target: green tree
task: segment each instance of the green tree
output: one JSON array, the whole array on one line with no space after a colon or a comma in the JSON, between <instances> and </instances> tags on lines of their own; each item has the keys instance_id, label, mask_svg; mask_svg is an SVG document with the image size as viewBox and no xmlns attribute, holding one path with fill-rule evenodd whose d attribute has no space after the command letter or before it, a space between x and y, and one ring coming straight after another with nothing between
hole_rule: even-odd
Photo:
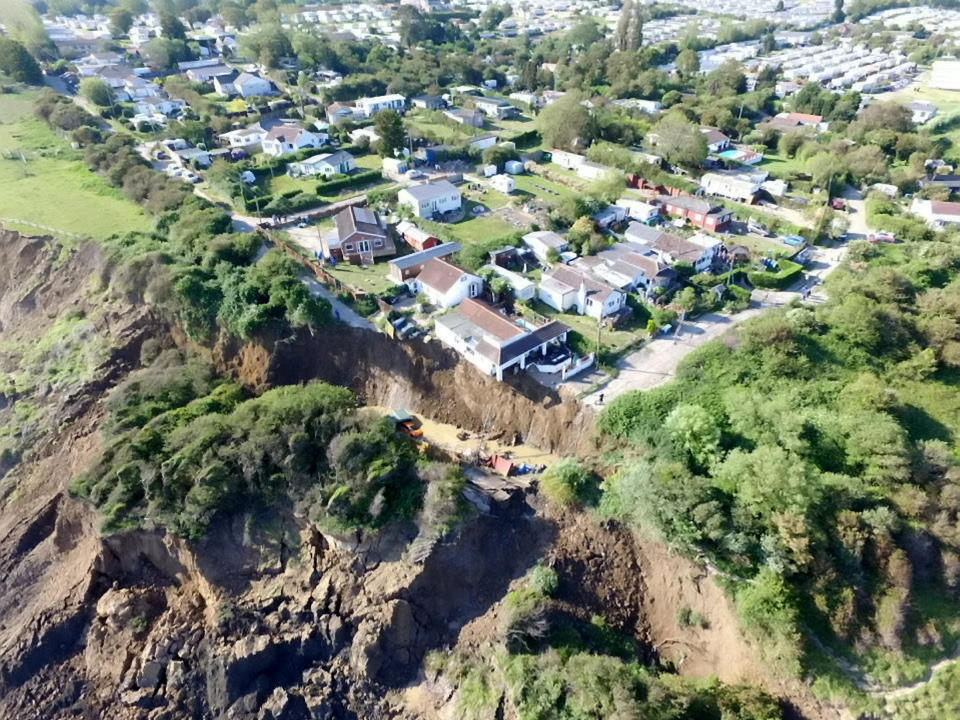
<instances>
[{"instance_id":1,"label":"green tree","mask_svg":"<svg viewBox=\"0 0 960 720\"><path fill-rule=\"evenodd\" d=\"M643 4L634 0L626 0L622 5L619 12L618 22L614 34L614 44L617 50L623 52L639 50L642 45L642 34L644 18Z\"/></svg>"},{"instance_id":2,"label":"green tree","mask_svg":"<svg viewBox=\"0 0 960 720\"><path fill-rule=\"evenodd\" d=\"M677 72L682 78L688 79L693 77L700 71L700 64L698 55L696 51L688 48L680 52L676 59L675 63Z\"/></svg>"},{"instance_id":3,"label":"green tree","mask_svg":"<svg viewBox=\"0 0 960 720\"><path fill-rule=\"evenodd\" d=\"M508 4L505 3L501 4L493 4L487 7L481 15L478 22L481 29L491 31L497 29L502 21L512 14L512 7Z\"/></svg>"},{"instance_id":4,"label":"green tree","mask_svg":"<svg viewBox=\"0 0 960 720\"><path fill-rule=\"evenodd\" d=\"M655 131L657 138L656 145L670 163L690 167L698 167L707 156L708 149L705 137L698 127L679 112L673 111L665 116L657 125Z\"/></svg>"},{"instance_id":5,"label":"green tree","mask_svg":"<svg viewBox=\"0 0 960 720\"><path fill-rule=\"evenodd\" d=\"M610 169L603 173L603 175L592 182L587 193L607 203L613 203L621 197L626 187L626 179L623 173L618 170Z\"/></svg>"},{"instance_id":6,"label":"green tree","mask_svg":"<svg viewBox=\"0 0 960 720\"><path fill-rule=\"evenodd\" d=\"M160 23L161 35L165 38L173 40L186 40L186 28L173 12L165 12L160 15Z\"/></svg>"},{"instance_id":7,"label":"green tree","mask_svg":"<svg viewBox=\"0 0 960 720\"><path fill-rule=\"evenodd\" d=\"M407 146L407 136L401 116L395 110L384 110L377 114L375 120L375 131L379 137L377 152L383 157L394 157Z\"/></svg>"},{"instance_id":8,"label":"green tree","mask_svg":"<svg viewBox=\"0 0 960 720\"><path fill-rule=\"evenodd\" d=\"M664 421L664 429L677 451L686 460L691 461L695 468L709 468L717 459L721 434L720 428L715 419L709 412L699 405L682 404L676 406Z\"/></svg>"},{"instance_id":9,"label":"green tree","mask_svg":"<svg viewBox=\"0 0 960 720\"><path fill-rule=\"evenodd\" d=\"M15 81L36 85L43 84L43 73L38 63L22 43L9 37L0 35L0 73L8 75Z\"/></svg>"},{"instance_id":10,"label":"green tree","mask_svg":"<svg viewBox=\"0 0 960 720\"><path fill-rule=\"evenodd\" d=\"M112 91L105 81L96 77L83 78L79 86L79 90L81 95L96 105L102 107L107 107L111 105L113 101Z\"/></svg>"},{"instance_id":11,"label":"green tree","mask_svg":"<svg viewBox=\"0 0 960 720\"><path fill-rule=\"evenodd\" d=\"M508 145L498 144L484 150L482 154L482 162L485 164L491 164L497 167L498 172L502 172L506 162L513 160L517 160L521 157L516 150Z\"/></svg>"},{"instance_id":12,"label":"green tree","mask_svg":"<svg viewBox=\"0 0 960 720\"><path fill-rule=\"evenodd\" d=\"M133 23L134 18L130 11L122 7L117 7L109 12L108 17L111 23L111 30L114 35L127 35Z\"/></svg>"},{"instance_id":13,"label":"green tree","mask_svg":"<svg viewBox=\"0 0 960 720\"><path fill-rule=\"evenodd\" d=\"M593 126L591 116L587 108L581 104L582 96L575 92L568 92L564 97L543 109L537 118L537 126L547 146L565 149L573 149L588 146L593 138Z\"/></svg>"}]
</instances>

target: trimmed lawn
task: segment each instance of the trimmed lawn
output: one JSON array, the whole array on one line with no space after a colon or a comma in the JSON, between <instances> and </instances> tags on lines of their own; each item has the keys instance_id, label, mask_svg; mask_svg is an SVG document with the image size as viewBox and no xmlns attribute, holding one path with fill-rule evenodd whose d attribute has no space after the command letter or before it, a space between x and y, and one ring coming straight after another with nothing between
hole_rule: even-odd
<instances>
[{"instance_id":1,"label":"trimmed lawn","mask_svg":"<svg viewBox=\"0 0 960 720\"><path fill-rule=\"evenodd\" d=\"M109 186L103 178L89 171L83 163L81 153L70 148L66 140L58 136L40 121L30 117L32 94L20 95L0 94L0 116L8 119L0 128L0 216L20 219L57 229L102 239L116 232L149 230L153 223L140 208L126 200L120 191ZM26 158L26 164L19 159L21 150Z\"/></svg>"},{"instance_id":2,"label":"trimmed lawn","mask_svg":"<svg viewBox=\"0 0 960 720\"><path fill-rule=\"evenodd\" d=\"M479 216L473 215L471 211L478 203L465 199L463 204L465 211L464 219L456 223L436 223L432 221L417 221L426 228L433 228L433 231L442 233L437 237L443 237L446 233L454 240L464 244L469 244L488 241L493 238L509 235L515 232L514 228L506 222L488 212Z\"/></svg>"},{"instance_id":3,"label":"trimmed lawn","mask_svg":"<svg viewBox=\"0 0 960 720\"><path fill-rule=\"evenodd\" d=\"M368 153L368 154L355 158L357 167L367 170L379 170L382 166L382 159L379 155L372 153Z\"/></svg>"},{"instance_id":4,"label":"trimmed lawn","mask_svg":"<svg viewBox=\"0 0 960 720\"><path fill-rule=\"evenodd\" d=\"M591 350L595 350L598 324L595 318L571 312L560 312L538 300L534 300L528 303L532 310L542 315L562 322L581 335L591 345ZM602 349L612 352L617 352L639 339L646 338L646 334L639 329L614 329L605 325L600 332L600 344Z\"/></svg>"},{"instance_id":5,"label":"trimmed lawn","mask_svg":"<svg viewBox=\"0 0 960 720\"><path fill-rule=\"evenodd\" d=\"M769 172L773 177L782 178L797 172L804 172L804 162L798 158L789 159L781 156L777 153L766 151L763 160L758 167Z\"/></svg>"},{"instance_id":6,"label":"trimmed lawn","mask_svg":"<svg viewBox=\"0 0 960 720\"><path fill-rule=\"evenodd\" d=\"M578 194L568 187L536 175L523 174L514 176L516 192L529 194L547 202L552 202Z\"/></svg>"},{"instance_id":7,"label":"trimmed lawn","mask_svg":"<svg viewBox=\"0 0 960 720\"><path fill-rule=\"evenodd\" d=\"M406 124L411 130L418 131L420 135L433 137L439 142L449 144L458 144L483 131L468 126L457 124L453 121L446 118L438 111L415 110L408 113L405 118Z\"/></svg>"},{"instance_id":8,"label":"trimmed lawn","mask_svg":"<svg viewBox=\"0 0 960 720\"><path fill-rule=\"evenodd\" d=\"M395 284L388 276L389 268L388 263L389 257L378 260L373 266L364 267L347 263L338 263L335 269L326 264L325 269L343 283L355 289L364 291L373 294L378 294L392 288Z\"/></svg>"},{"instance_id":9,"label":"trimmed lawn","mask_svg":"<svg viewBox=\"0 0 960 720\"><path fill-rule=\"evenodd\" d=\"M536 129L536 124L532 118L524 115L519 116L511 119L488 121L491 129L502 132L504 136L502 139L507 140L514 136Z\"/></svg>"},{"instance_id":10,"label":"trimmed lawn","mask_svg":"<svg viewBox=\"0 0 960 720\"><path fill-rule=\"evenodd\" d=\"M309 194L315 194L317 185L320 181L320 177L302 178L293 178L285 173L277 173L272 179L268 176L262 180L260 184L266 192L275 195L279 195L285 192L298 191Z\"/></svg>"}]
</instances>

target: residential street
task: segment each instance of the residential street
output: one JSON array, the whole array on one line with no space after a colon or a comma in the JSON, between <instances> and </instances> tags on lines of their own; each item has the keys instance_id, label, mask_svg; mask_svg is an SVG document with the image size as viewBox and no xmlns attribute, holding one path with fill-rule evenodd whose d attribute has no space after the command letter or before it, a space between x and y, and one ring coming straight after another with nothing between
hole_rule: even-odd
<instances>
[{"instance_id":1,"label":"residential street","mask_svg":"<svg viewBox=\"0 0 960 720\"><path fill-rule=\"evenodd\" d=\"M845 247L832 248L813 248L804 278L786 291L754 290L750 308L733 316L710 312L692 321L683 322L678 332L649 341L640 349L622 359L618 364L618 375L583 398L585 404L599 406L602 395L604 404L629 390L648 390L668 382L673 376L680 361L693 350L712 340L720 337L735 326L768 310L784 306L797 297L808 287L813 289L806 302L816 305L826 301L822 282L841 262L845 253ZM583 391L602 381L600 373L595 370L570 383L571 389Z\"/></svg>"}]
</instances>

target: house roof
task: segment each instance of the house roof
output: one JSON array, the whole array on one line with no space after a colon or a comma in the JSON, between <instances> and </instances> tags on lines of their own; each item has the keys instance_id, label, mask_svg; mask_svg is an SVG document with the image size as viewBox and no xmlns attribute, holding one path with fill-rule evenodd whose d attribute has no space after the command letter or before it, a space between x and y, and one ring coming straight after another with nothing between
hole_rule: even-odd
<instances>
[{"instance_id":1,"label":"house roof","mask_svg":"<svg viewBox=\"0 0 960 720\"><path fill-rule=\"evenodd\" d=\"M960 216L960 203L956 202L936 201L931 201L931 210L934 214L941 215L949 215Z\"/></svg>"},{"instance_id":2,"label":"house roof","mask_svg":"<svg viewBox=\"0 0 960 720\"><path fill-rule=\"evenodd\" d=\"M628 226L625 234L628 238L637 240L647 244L655 242L660 236L664 234L660 229L636 222L631 222Z\"/></svg>"},{"instance_id":3,"label":"house roof","mask_svg":"<svg viewBox=\"0 0 960 720\"><path fill-rule=\"evenodd\" d=\"M441 180L439 181L409 186L403 190L408 193L419 202L449 195L454 192L459 194L459 190L448 180Z\"/></svg>"},{"instance_id":4,"label":"house roof","mask_svg":"<svg viewBox=\"0 0 960 720\"><path fill-rule=\"evenodd\" d=\"M267 132L258 124L249 127L236 129L219 135L220 138L239 137L243 137L261 134Z\"/></svg>"},{"instance_id":5,"label":"house roof","mask_svg":"<svg viewBox=\"0 0 960 720\"><path fill-rule=\"evenodd\" d=\"M454 311L437 319L437 323L446 327L463 339L474 339L473 349L479 354L500 366L508 363L549 341L569 332L570 328L562 323L553 321L531 332L522 328L482 301L467 298Z\"/></svg>"},{"instance_id":6,"label":"house roof","mask_svg":"<svg viewBox=\"0 0 960 720\"><path fill-rule=\"evenodd\" d=\"M507 101L501 98L483 96L483 97L475 97L475 104L481 104L494 105L498 107L512 107L512 105Z\"/></svg>"},{"instance_id":7,"label":"house roof","mask_svg":"<svg viewBox=\"0 0 960 720\"><path fill-rule=\"evenodd\" d=\"M331 114L342 111L346 111L353 112L353 107L349 105L339 102L335 102L326 107L326 114Z\"/></svg>"},{"instance_id":8,"label":"house roof","mask_svg":"<svg viewBox=\"0 0 960 720\"><path fill-rule=\"evenodd\" d=\"M470 275L466 271L440 258L432 258L426 262L417 278L418 282L441 293L446 293L458 283L463 276Z\"/></svg>"},{"instance_id":9,"label":"house roof","mask_svg":"<svg viewBox=\"0 0 960 720\"><path fill-rule=\"evenodd\" d=\"M729 142L730 138L717 129L711 128L702 128L701 131L704 135L708 144L713 144L718 143Z\"/></svg>"},{"instance_id":10,"label":"house roof","mask_svg":"<svg viewBox=\"0 0 960 720\"><path fill-rule=\"evenodd\" d=\"M552 231L544 230L528 233L521 238L526 242L535 242L543 245L548 248L552 248L560 251L568 246L568 241L560 235Z\"/></svg>"},{"instance_id":11,"label":"house roof","mask_svg":"<svg viewBox=\"0 0 960 720\"><path fill-rule=\"evenodd\" d=\"M282 142L292 142L308 131L302 128L285 125L279 125L270 129L266 135L266 139L275 140Z\"/></svg>"},{"instance_id":12,"label":"house roof","mask_svg":"<svg viewBox=\"0 0 960 720\"><path fill-rule=\"evenodd\" d=\"M326 153L312 156L298 163L300 165L311 165L328 164L335 167L341 160L346 159L353 160L353 156L345 150L339 150L333 153Z\"/></svg>"},{"instance_id":13,"label":"house roof","mask_svg":"<svg viewBox=\"0 0 960 720\"><path fill-rule=\"evenodd\" d=\"M353 206L344 209L336 215L335 220L338 235L342 240L358 232L386 237L387 232L378 214L374 211Z\"/></svg>"},{"instance_id":14,"label":"house roof","mask_svg":"<svg viewBox=\"0 0 960 720\"><path fill-rule=\"evenodd\" d=\"M421 264L432 258L443 257L451 255L461 250L461 244L454 242L447 242L422 251L413 253L389 260L389 264L392 266L402 270Z\"/></svg>"},{"instance_id":15,"label":"house roof","mask_svg":"<svg viewBox=\"0 0 960 720\"><path fill-rule=\"evenodd\" d=\"M244 73L240 73L234 81L234 84L239 84L241 85L252 80L267 82L266 80L258 75L245 72Z\"/></svg>"},{"instance_id":16,"label":"house roof","mask_svg":"<svg viewBox=\"0 0 960 720\"><path fill-rule=\"evenodd\" d=\"M584 272L567 266L558 266L543 275L544 279L548 279L574 290L578 290L583 284L588 296L594 296L601 302L605 302L610 295L619 290L602 281L593 278Z\"/></svg>"},{"instance_id":17,"label":"house roof","mask_svg":"<svg viewBox=\"0 0 960 720\"><path fill-rule=\"evenodd\" d=\"M708 214L714 212L719 212L722 208L702 198L682 195L680 196L658 196L657 200L666 205L671 205L675 207L680 207L697 213Z\"/></svg>"},{"instance_id":18,"label":"house roof","mask_svg":"<svg viewBox=\"0 0 960 720\"><path fill-rule=\"evenodd\" d=\"M524 329L512 322L485 302L474 299L466 299L460 304L455 312L467 319L487 334L501 341L506 341L525 334Z\"/></svg>"},{"instance_id":19,"label":"house roof","mask_svg":"<svg viewBox=\"0 0 960 720\"><path fill-rule=\"evenodd\" d=\"M701 256L705 249L704 247L687 239L668 233L663 233L651 247L658 251L669 255L676 261L694 261Z\"/></svg>"},{"instance_id":20,"label":"house roof","mask_svg":"<svg viewBox=\"0 0 960 720\"><path fill-rule=\"evenodd\" d=\"M818 124L823 121L823 117L819 115L803 113L790 112L781 114L777 116L791 119L803 124Z\"/></svg>"}]
</instances>

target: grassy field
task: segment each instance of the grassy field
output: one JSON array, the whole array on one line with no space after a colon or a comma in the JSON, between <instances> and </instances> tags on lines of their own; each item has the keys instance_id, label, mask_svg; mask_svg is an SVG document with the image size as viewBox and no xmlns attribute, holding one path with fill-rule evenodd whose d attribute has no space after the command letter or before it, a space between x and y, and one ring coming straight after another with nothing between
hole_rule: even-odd
<instances>
[{"instance_id":1,"label":"grassy field","mask_svg":"<svg viewBox=\"0 0 960 720\"><path fill-rule=\"evenodd\" d=\"M0 173L0 216L25 220L60 230L96 237L105 237L117 232L150 229L151 222L141 209L126 200L119 191L108 186L105 180L86 169L80 152L72 150L66 140L58 136L40 121L30 117L33 93L18 95L8 94L0 95Z\"/></svg>"}]
</instances>

